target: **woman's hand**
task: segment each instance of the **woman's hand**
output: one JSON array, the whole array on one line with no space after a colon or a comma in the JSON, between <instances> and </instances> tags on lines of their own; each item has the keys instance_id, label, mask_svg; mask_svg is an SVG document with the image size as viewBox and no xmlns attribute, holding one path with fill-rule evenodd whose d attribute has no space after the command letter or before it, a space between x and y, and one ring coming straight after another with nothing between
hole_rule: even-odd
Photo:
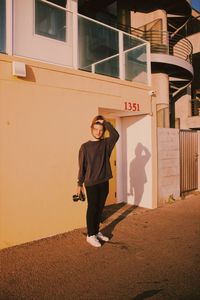
<instances>
[{"instance_id":1,"label":"woman's hand","mask_svg":"<svg viewBox=\"0 0 200 300\"><path fill-rule=\"evenodd\" d=\"M78 186L77 189L77 195L80 195L81 193L85 195L84 187L82 186Z\"/></svg>"},{"instance_id":2,"label":"woman's hand","mask_svg":"<svg viewBox=\"0 0 200 300\"><path fill-rule=\"evenodd\" d=\"M103 124L105 120L103 119L99 119L94 123L98 123Z\"/></svg>"}]
</instances>

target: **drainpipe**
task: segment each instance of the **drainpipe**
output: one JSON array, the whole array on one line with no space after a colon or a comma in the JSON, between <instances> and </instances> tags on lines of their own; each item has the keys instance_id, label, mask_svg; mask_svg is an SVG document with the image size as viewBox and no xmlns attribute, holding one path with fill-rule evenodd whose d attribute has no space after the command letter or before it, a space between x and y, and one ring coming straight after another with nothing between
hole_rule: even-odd
<instances>
[{"instance_id":1,"label":"drainpipe","mask_svg":"<svg viewBox=\"0 0 200 300\"><path fill-rule=\"evenodd\" d=\"M170 128L175 128L175 102L173 98L173 96L170 92L170 102L169 100L170 106Z\"/></svg>"},{"instance_id":2,"label":"drainpipe","mask_svg":"<svg viewBox=\"0 0 200 300\"><path fill-rule=\"evenodd\" d=\"M152 74L152 85L154 90L156 90L155 101L156 99L157 117L157 127L164 128L168 128L170 127L169 116L169 79L167 74L161 73L156 73Z\"/></svg>"}]
</instances>

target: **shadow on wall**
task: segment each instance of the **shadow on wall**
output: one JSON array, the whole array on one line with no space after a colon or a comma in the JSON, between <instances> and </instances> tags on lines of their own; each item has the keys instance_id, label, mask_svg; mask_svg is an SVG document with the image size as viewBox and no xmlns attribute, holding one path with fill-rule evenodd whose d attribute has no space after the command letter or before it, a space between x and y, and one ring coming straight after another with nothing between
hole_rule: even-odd
<instances>
[{"instance_id":1,"label":"shadow on wall","mask_svg":"<svg viewBox=\"0 0 200 300\"><path fill-rule=\"evenodd\" d=\"M32 67L27 65L26 66L26 76L25 78L21 77L20 79L24 81L35 82L36 82L36 80L34 72Z\"/></svg>"},{"instance_id":2,"label":"shadow on wall","mask_svg":"<svg viewBox=\"0 0 200 300\"><path fill-rule=\"evenodd\" d=\"M134 205L138 206L142 199L142 198L144 191L144 186L147 181L147 177L145 169L145 167L147 163L151 156L150 152L149 151L142 143L138 143L135 149L135 156L134 158L131 162L129 168L129 178L130 186L129 191L127 195L129 196L133 196L134 198Z\"/></svg>"}]
</instances>

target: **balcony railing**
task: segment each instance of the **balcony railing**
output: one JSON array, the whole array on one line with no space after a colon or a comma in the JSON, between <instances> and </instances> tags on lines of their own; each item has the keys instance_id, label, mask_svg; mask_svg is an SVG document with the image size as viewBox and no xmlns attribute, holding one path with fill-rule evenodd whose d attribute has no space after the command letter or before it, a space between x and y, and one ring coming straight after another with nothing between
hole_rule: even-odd
<instances>
[{"instance_id":1,"label":"balcony railing","mask_svg":"<svg viewBox=\"0 0 200 300\"><path fill-rule=\"evenodd\" d=\"M150 56L148 56L149 52L148 43L140 38L138 38L109 26L81 15L78 15L79 53L79 68L91 72L127 80L145 83L149 83L150 65Z\"/></svg>"},{"instance_id":2,"label":"balcony railing","mask_svg":"<svg viewBox=\"0 0 200 300\"><path fill-rule=\"evenodd\" d=\"M175 36L172 32L164 31L158 31L154 30L146 31L142 31L138 29L134 29L132 28L130 32L136 36L140 37L149 42L150 42L151 48L151 53L161 53L175 56L191 63L192 55L193 48L191 42L186 38L182 36L177 34Z\"/></svg>"},{"instance_id":3,"label":"balcony railing","mask_svg":"<svg viewBox=\"0 0 200 300\"><path fill-rule=\"evenodd\" d=\"M149 42L151 46L151 53L158 53L172 55L187 61L191 64L192 54L193 48L191 42L185 37L178 34L174 35L174 33L173 32L154 30L144 30L137 28L131 27L123 24L115 23L110 20L110 22L112 25L120 30L124 31L135 36L135 37L139 37Z\"/></svg>"}]
</instances>

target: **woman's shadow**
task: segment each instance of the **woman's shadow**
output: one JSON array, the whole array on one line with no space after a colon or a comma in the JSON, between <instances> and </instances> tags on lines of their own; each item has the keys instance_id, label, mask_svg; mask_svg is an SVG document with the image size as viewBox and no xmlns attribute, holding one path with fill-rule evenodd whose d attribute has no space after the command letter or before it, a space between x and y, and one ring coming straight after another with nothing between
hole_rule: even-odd
<instances>
[{"instance_id":1,"label":"woman's shadow","mask_svg":"<svg viewBox=\"0 0 200 300\"><path fill-rule=\"evenodd\" d=\"M138 206L141 201L143 196L145 183L147 182L147 177L145 169L145 167L147 163L151 156L151 155L148 149L142 143L138 143L135 149L135 156L133 160L131 161L129 169L129 177L130 187L129 189L128 196L134 196L134 205Z\"/></svg>"},{"instance_id":2,"label":"woman's shadow","mask_svg":"<svg viewBox=\"0 0 200 300\"><path fill-rule=\"evenodd\" d=\"M147 181L147 177L145 169L145 167L149 159L150 159L151 155L149 151L143 144L139 143L138 143L135 149L135 156L133 160L132 160L130 164L129 173L130 187L128 195L134 196L134 205L129 206L126 210L109 224L105 226L104 230L103 230L105 234L106 234L110 237L112 237L112 233L116 225L123 220L131 213L134 211L139 204L142 199L142 198L144 191L144 186ZM118 210L122 208L125 204L124 201L123 203L115 204L105 208L104 211L102 221L105 221L109 216L113 214Z\"/></svg>"}]
</instances>

